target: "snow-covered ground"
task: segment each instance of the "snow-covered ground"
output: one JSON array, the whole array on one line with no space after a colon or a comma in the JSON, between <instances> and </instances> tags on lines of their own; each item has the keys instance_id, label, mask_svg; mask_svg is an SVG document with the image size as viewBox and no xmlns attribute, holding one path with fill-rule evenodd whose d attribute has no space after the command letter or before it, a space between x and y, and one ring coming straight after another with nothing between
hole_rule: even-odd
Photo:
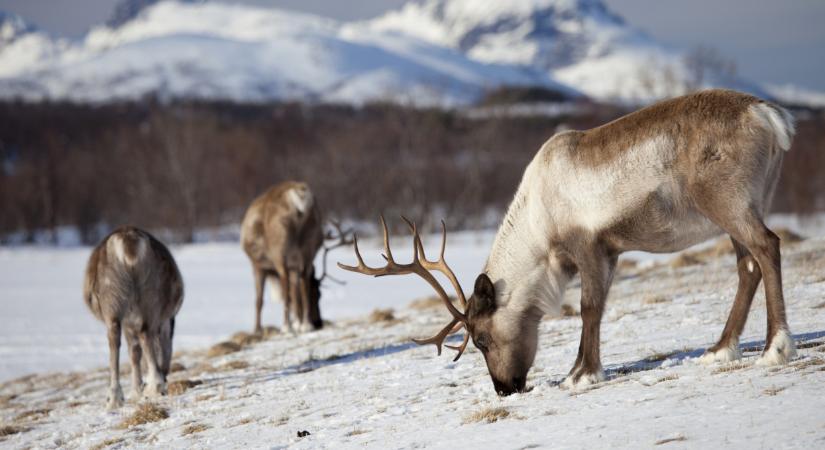
<instances>
[{"instance_id":1,"label":"snow-covered ground","mask_svg":"<svg viewBox=\"0 0 825 450\"><path fill-rule=\"evenodd\" d=\"M88 249L3 249L0 253L3 325L0 338L3 378L26 372L99 366L92 370L35 375L0 384L0 422L5 432L20 431L0 438L0 447L86 448L98 445L177 448L346 447L414 448L651 447L658 444L677 447L816 448L825 445L825 397L820 396L825 370L825 236L783 246L783 269L789 321L800 345L800 358L781 368L760 368L752 365L764 337L765 309L763 293L758 294L743 336L744 364L700 366L694 358L719 336L737 285L732 254L707 258L704 263L678 267L659 257L638 265L624 264L613 286L603 326L602 357L610 379L588 391L572 393L556 387L575 359L580 329L578 316L548 317L541 325L540 350L527 382L531 392L504 398L496 397L480 354L473 348L456 364L448 354L437 357L432 347L415 347L408 338L434 333L448 317L442 306L408 308L409 301L430 294L428 285L413 277L372 278L335 271L348 285L326 288L321 306L331 324L322 331L296 336L277 334L227 355L211 356L205 347L252 326L252 280L243 253L233 244L202 244L173 248L187 284L186 301L179 315L176 362L183 366L169 377L172 383L192 382L190 389L155 402L170 415L159 422L123 427L118 425L137 409L133 401L117 412L105 413L106 357L103 328L86 311L78 294ZM491 234L456 233L450 236L447 258L467 285L481 266L490 242ZM395 309L394 319L374 322L363 315L377 307ZM277 324L281 308L269 302L265 308L266 323ZM367 262L378 263L375 241L362 245ZM409 240L397 237L394 245L401 260ZM330 260L353 260L347 249L333 253ZM579 292L574 282L566 300L574 304ZM129 392L129 376L123 373L124 392ZM487 423L486 418L499 415L497 423Z\"/></svg>"}]
</instances>

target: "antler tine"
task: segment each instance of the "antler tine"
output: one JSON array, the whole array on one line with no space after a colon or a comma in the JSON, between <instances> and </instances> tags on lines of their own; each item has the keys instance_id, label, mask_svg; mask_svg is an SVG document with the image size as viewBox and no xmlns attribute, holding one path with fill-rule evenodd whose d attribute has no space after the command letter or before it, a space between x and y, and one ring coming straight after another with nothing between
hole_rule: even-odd
<instances>
[{"instance_id":1,"label":"antler tine","mask_svg":"<svg viewBox=\"0 0 825 450\"><path fill-rule=\"evenodd\" d=\"M395 264L392 253L391 254L389 233L384 216L381 213L380 217L380 221L382 226L384 245L384 257L386 261L390 264Z\"/></svg>"},{"instance_id":2,"label":"antler tine","mask_svg":"<svg viewBox=\"0 0 825 450\"><path fill-rule=\"evenodd\" d=\"M469 336L470 338L469 332L465 332L465 333L462 344L458 346L445 345L449 348L457 351L457 354L453 361L457 361L462 355L469 341Z\"/></svg>"},{"instance_id":3,"label":"antler tine","mask_svg":"<svg viewBox=\"0 0 825 450\"><path fill-rule=\"evenodd\" d=\"M454 318L441 330L435 335L429 338L423 339L412 339L413 342L419 345L425 345L432 344L437 347L437 353L440 357L442 350L442 345L447 336L455 332L453 329L458 324L464 325L458 319Z\"/></svg>"},{"instance_id":4,"label":"antler tine","mask_svg":"<svg viewBox=\"0 0 825 450\"><path fill-rule=\"evenodd\" d=\"M457 278L452 270L447 264L445 260L446 238L447 234L445 221L441 219L442 231L442 236L439 259L434 261L428 260L425 254L423 244L419 235L416 234L415 243L417 249L421 256L421 264L428 270L435 270L440 272L446 276L451 283L462 306L466 309L467 303L464 293ZM409 224L409 220L404 218Z\"/></svg>"}]
</instances>

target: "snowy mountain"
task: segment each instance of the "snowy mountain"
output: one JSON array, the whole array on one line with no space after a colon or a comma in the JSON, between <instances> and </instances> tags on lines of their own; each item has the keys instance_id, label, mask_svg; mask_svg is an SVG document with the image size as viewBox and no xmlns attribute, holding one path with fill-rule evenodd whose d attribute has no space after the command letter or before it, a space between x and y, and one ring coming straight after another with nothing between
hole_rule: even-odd
<instances>
[{"instance_id":1,"label":"snowy mountain","mask_svg":"<svg viewBox=\"0 0 825 450\"><path fill-rule=\"evenodd\" d=\"M356 26L386 32L397 32L455 49L475 60L488 63L516 64L539 68L556 79L600 100L646 100L677 94L696 81L699 85L729 87L764 95L764 91L757 86L720 71L710 68L701 80L695 80L695 68L687 66L684 52L663 46L641 31L625 23L620 17L608 10L601 0L512 0L505 2L480 2L472 0L423 0L406 3L402 8Z\"/></svg>"},{"instance_id":2,"label":"snowy mountain","mask_svg":"<svg viewBox=\"0 0 825 450\"><path fill-rule=\"evenodd\" d=\"M387 99L425 104L453 104L471 102L486 90L501 85L540 85L574 94L573 90L554 82L547 74L523 67L485 63L469 59L457 51L407 36L364 29L357 33L332 20L288 11L217 3L197 3L162 2L138 11L132 19L117 27L101 26L90 31L82 41L67 44L40 36L38 42L24 45L16 41L0 52L0 97L20 96L31 99L64 98L86 101L137 98L150 94L167 97L227 98L242 101L289 99L352 102L357 103L373 99Z\"/></svg>"},{"instance_id":3,"label":"snowy mountain","mask_svg":"<svg viewBox=\"0 0 825 450\"><path fill-rule=\"evenodd\" d=\"M249 101L277 99L360 103L376 99L427 104L453 105L474 102L485 92L503 85L538 85L570 95L583 94L602 101L641 102L674 95L696 87L725 86L771 98L769 93L714 64L690 64L689 54L660 44L607 9L601 0L512 0L505 2L483 2L472 0L419 0L371 20L347 23L284 10L190 0L122 0L108 24L94 28L80 41L52 38L13 15L0 15L0 97L21 97L29 99L68 99L97 102L154 95L163 98L189 97Z\"/></svg>"}]
</instances>

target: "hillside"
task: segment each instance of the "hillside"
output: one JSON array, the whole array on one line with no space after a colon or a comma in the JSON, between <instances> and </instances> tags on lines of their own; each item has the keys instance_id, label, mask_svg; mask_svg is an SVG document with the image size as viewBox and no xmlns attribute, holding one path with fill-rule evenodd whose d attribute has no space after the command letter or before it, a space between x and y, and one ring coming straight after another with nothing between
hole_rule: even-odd
<instances>
[{"instance_id":1,"label":"hillside","mask_svg":"<svg viewBox=\"0 0 825 450\"><path fill-rule=\"evenodd\" d=\"M0 446L7 448L46 447L77 448L262 448L363 448L464 448L600 447L633 448L660 446L718 447L817 448L825 436L821 414L825 401L818 393L825 379L825 308L822 300L825 238L783 241L783 269L789 320L799 347L800 358L783 367L765 368L753 366L764 336L765 308L762 290L756 297L742 341L745 357L741 363L704 367L694 359L719 336L737 285L733 256L720 244L671 260L654 259L623 263L614 283L602 328L602 358L610 380L584 391L570 392L557 387L575 359L581 321L573 309L559 317L548 317L540 324L540 349L528 379L529 392L504 398L495 396L480 354L472 347L457 364L447 354L437 357L432 347L416 347L408 338L437 331L447 317L443 307L426 300L403 306L428 291L424 282L406 277L378 280L353 274L348 286L334 288L347 295L327 295L324 303L392 307L396 311L335 320L320 332L294 336L273 332L262 340L239 332L227 343L178 351L170 385L172 395L139 408L132 401L118 412L104 412L106 369L31 375L0 385ZM222 261L241 252L235 247L197 249L193 246L174 249L189 284L200 287L188 297L179 316L181 325L223 303L201 295L230 296L241 258L230 258L230 269ZM448 252L460 278L471 279L489 243L489 237L464 236ZM39 297L51 302L71 303L76 314L86 314L75 289ZM3 263L3 274L27 267L27 251ZM241 317L251 324L251 298L243 298L246 309L223 314L225 318ZM370 263L378 253L372 240L363 249ZM579 293L575 282L566 297L573 305ZM129 392L129 376L123 372L124 391ZM266 317L278 317L269 303ZM106 361L101 339L99 356ZM349 262L350 254L336 257Z\"/></svg>"}]
</instances>

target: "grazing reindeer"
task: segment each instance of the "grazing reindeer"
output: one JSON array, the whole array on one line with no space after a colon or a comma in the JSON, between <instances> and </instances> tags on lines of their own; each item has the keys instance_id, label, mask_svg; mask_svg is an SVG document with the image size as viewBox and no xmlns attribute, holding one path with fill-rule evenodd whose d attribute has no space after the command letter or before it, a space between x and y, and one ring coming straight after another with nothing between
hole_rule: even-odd
<instances>
[{"instance_id":1,"label":"grazing reindeer","mask_svg":"<svg viewBox=\"0 0 825 450\"><path fill-rule=\"evenodd\" d=\"M119 380L119 356L121 329L125 335L130 355L134 396L137 401L143 395L152 397L166 394L166 379L171 363L175 317L181 306L183 298L183 285L179 271L171 254L164 245L147 232L133 227L122 227L111 233L92 252L86 269L84 285L84 300L94 316L107 325L110 356L110 380L108 406L110 410L122 406L124 399ZM142 357L146 363L148 372L147 383L144 390L141 371Z\"/></svg>"},{"instance_id":2,"label":"grazing reindeer","mask_svg":"<svg viewBox=\"0 0 825 450\"><path fill-rule=\"evenodd\" d=\"M320 279L315 277L313 261L316 254L323 244L324 238L320 213L309 186L304 182L287 181L274 186L255 199L246 212L241 225L241 245L252 263L256 290L256 300L255 333L262 333L261 320L264 286L267 278L272 277L278 280L280 288L280 296L284 304L284 326L293 331L293 308L297 326L301 331L321 328L323 324L319 310L320 288ZM273 298L277 295L273 284Z\"/></svg>"},{"instance_id":3,"label":"grazing reindeer","mask_svg":"<svg viewBox=\"0 0 825 450\"><path fill-rule=\"evenodd\" d=\"M415 273L426 279L439 293L454 318L438 335L418 343L434 343L440 352L444 337L464 326L467 331L462 345L456 348L460 357L470 336L484 356L496 391L503 395L522 391L536 352L539 320L545 312L558 310L566 283L578 272L581 277L581 315L583 324L578 356L562 387L575 388L605 379L600 360L600 323L619 254L626 251L674 252L723 232L730 235L737 255L739 287L721 339L702 356L704 361L730 361L741 357L737 344L759 281L764 280L768 321L766 345L759 364L782 364L795 356L795 348L786 320L781 281L779 238L766 227L762 219L769 207L778 180L784 151L789 150L794 132L793 119L786 110L749 95L725 90L709 90L661 102L591 130L560 132L545 143L528 166L496 237L483 272L477 277L470 301L465 302L460 286L442 259L437 262L426 261L418 234L414 232L415 257L408 266L395 263L390 252L385 224L385 267L377 269L366 267L356 249L359 266L340 266L345 269L375 275ZM459 312L427 270L446 271L466 311Z\"/></svg>"}]
</instances>

